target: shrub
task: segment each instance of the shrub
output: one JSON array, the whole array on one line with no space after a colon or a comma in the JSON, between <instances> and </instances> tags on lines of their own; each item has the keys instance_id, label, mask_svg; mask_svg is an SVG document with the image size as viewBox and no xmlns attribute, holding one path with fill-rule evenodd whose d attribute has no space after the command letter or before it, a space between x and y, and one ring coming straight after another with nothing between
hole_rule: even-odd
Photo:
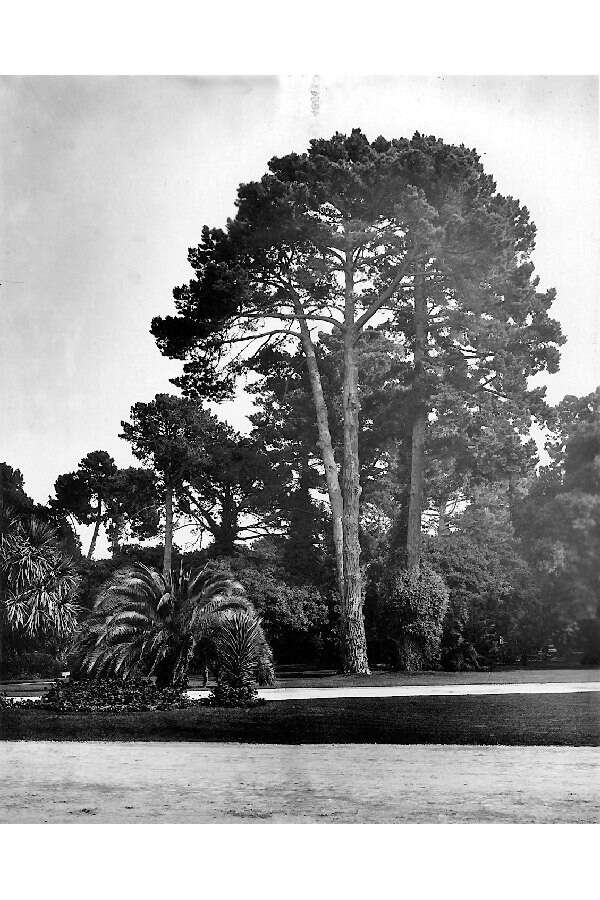
<instances>
[{"instance_id":1,"label":"shrub","mask_svg":"<svg viewBox=\"0 0 600 900\"><path fill-rule=\"evenodd\" d=\"M6 693L2 692L0 695L0 711L14 708L13 707L13 703L11 699L7 697Z\"/></svg>"},{"instance_id":2,"label":"shrub","mask_svg":"<svg viewBox=\"0 0 600 900\"><path fill-rule=\"evenodd\" d=\"M52 678L60 675L63 667L51 654L40 651L31 651L23 654L19 659L21 674L34 677L47 678Z\"/></svg>"},{"instance_id":3,"label":"shrub","mask_svg":"<svg viewBox=\"0 0 600 900\"><path fill-rule=\"evenodd\" d=\"M448 606L449 592L442 577L423 565L419 572L412 574L405 570L393 570L382 586L379 615L379 629L390 643L391 662L394 667L411 671L439 667L443 620Z\"/></svg>"},{"instance_id":4,"label":"shrub","mask_svg":"<svg viewBox=\"0 0 600 900\"><path fill-rule=\"evenodd\" d=\"M254 706L266 704L266 700L258 697L257 691L254 685L248 685L240 687L236 687L223 683L219 683L211 691L207 700L202 701L205 705L223 707L237 707L246 708Z\"/></svg>"},{"instance_id":5,"label":"shrub","mask_svg":"<svg viewBox=\"0 0 600 900\"><path fill-rule=\"evenodd\" d=\"M284 573L270 562L256 569L243 559L242 564L234 570L235 576L243 583L249 598L260 617L264 628L274 649L278 662L296 662L300 659L319 661L327 652L332 641L332 628L328 603L322 592L313 585L290 584L286 582Z\"/></svg>"},{"instance_id":6,"label":"shrub","mask_svg":"<svg viewBox=\"0 0 600 900\"><path fill-rule=\"evenodd\" d=\"M460 671L472 671L481 669L479 655L473 644L469 641L464 639L460 631L456 628L446 628L443 635L441 650L441 660L443 668L447 671L457 672Z\"/></svg>"},{"instance_id":7,"label":"shrub","mask_svg":"<svg viewBox=\"0 0 600 900\"><path fill-rule=\"evenodd\" d=\"M62 714L116 714L126 712L140 712L157 710L182 709L200 705L200 701L195 701L187 696L184 690L172 688L158 688L149 680L134 678L124 680L110 679L94 679L70 680L66 682L57 681L39 701L23 701L18 704L17 709L28 709L46 710Z\"/></svg>"},{"instance_id":8,"label":"shrub","mask_svg":"<svg viewBox=\"0 0 600 900\"><path fill-rule=\"evenodd\" d=\"M234 688L246 688L253 684L255 672L259 671L264 654L263 650L264 638L258 617L244 613L238 613L223 622L215 638L215 652L219 663L218 674L218 682Z\"/></svg>"},{"instance_id":9,"label":"shrub","mask_svg":"<svg viewBox=\"0 0 600 900\"><path fill-rule=\"evenodd\" d=\"M208 706L248 708L265 704L265 700L258 697L255 685L251 683L241 686L234 686L221 682L212 690L207 698L195 699L188 697L184 688L178 687L159 688L152 681L141 678L129 678L124 680L106 678L71 680L65 682L57 681L40 700L24 700L16 703L4 693L0 694L0 711L11 710L18 712L22 710L48 711L62 715L76 714L99 715L190 709Z\"/></svg>"}]
</instances>

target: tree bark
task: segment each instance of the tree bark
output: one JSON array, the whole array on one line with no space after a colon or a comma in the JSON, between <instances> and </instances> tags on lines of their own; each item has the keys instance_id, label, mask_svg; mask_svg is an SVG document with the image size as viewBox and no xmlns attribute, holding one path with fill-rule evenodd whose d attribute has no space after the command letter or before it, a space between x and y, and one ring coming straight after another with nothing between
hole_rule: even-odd
<instances>
[{"instance_id":1,"label":"tree bark","mask_svg":"<svg viewBox=\"0 0 600 900\"><path fill-rule=\"evenodd\" d=\"M345 590L342 607L343 613L342 619L344 658L344 672L356 674L370 674L367 656L363 611L362 580L360 565L359 521L360 513L359 424L358 369L356 361L354 317L355 310L352 253L350 249L346 252L343 404L344 458L342 486L343 492L343 557Z\"/></svg>"},{"instance_id":2,"label":"tree bark","mask_svg":"<svg viewBox=\"0 0 600 900\"><path fill-rule=\"evenodd\" d=\"M437 530L438 536L447 534L449 533L449 529L447 517L447 508L448 502L446 497L445 497L438 501L438 517Z\"/></svg>"},{"instance_id":3,"label":"tree bark","mask_svg":"<svg viewBox=\"0 0 600 900\"><path fill-rule=\"evenodd\" d=\"M419 274L415 276L414 291L414 321L415 333L413 391L415 402L415 413L412 431L411 466L407 539L407 567L409 572L417 574L420 570L422 537L421 530L425 464L424 451L427 411L423 395L424 364L427 336L427 305L424 275Z\"/></svg>"},{"instance_id":4,"label":"tree bark","mask_svg":"<svg viewBox=\"0 0 600 900\"><path fill-rule=\"evenodd\" d=\"M299 321L303 346L315 409L320 448L325 470L326 480L332 515L332 528L339 594L342 602L344 597L344 562L343 539L343 502L339 479L338 469L335 459L330 433L327 408L324 396L314 347L308 326L304 318L300 318L304 312L300 303L296 300L296 310L299 315Z\"/></svg>"},{"instance_id":5,"label":"tree bark","mask_svg":"<svg viewBox=\"0 0 600 900\"><path fill-rule=\"evenodd\" d=\"M121 517L115 517L109 530L110 545L112 558L116 558L119 554L121 549L120 542L121 534L123 526Z\"/></svg>"},{"instance_id":6,"label":"tree bark","mask_svg":"<svg viewBox=\"0 0 600 900\"><path fill-rule=\"evenodd\" d=\"M239 532L238 510L232 492L231 487L227 485L223 496L221 500L221 520L217 531L214 536L215 548L215 555L221 555L232 556L235 551L235 541Z\"/></svg>"},{"instance_id":7,"label":"tree bark","mask_svg":"<svg viewBox=\"0 0 600 900\"><path fill-rule=\"evenodd\" d=\"M172 559L173 519L173 487L170 480L165 480L165 534L163 564L163 575L165 578L171 575Z\"/></svg>"},{"instance_id":8,"label":"tree bark","mask_svg":"<svg viewBox=\"0 0 600 900\"><path fill-rule=\"evenodd\" d=\"M100 498L98 500L97 512L95 524L91 542L88 551L87 555L87 559L91 559L93 555L96 545L100 527L102 518L102 502Z\"/></svg>"}]
</instances>

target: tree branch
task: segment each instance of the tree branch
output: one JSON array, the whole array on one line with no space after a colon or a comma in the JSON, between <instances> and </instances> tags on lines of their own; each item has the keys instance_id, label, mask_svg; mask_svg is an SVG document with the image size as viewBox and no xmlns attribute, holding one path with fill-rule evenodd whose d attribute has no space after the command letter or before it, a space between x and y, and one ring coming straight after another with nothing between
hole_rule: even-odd
<instances>
[{"instance_id":1,"label":"tree branch","mask_svg":"<svg viewBox=\"0 0 600 900\"><path fill-rule=\"evenodd\" d=\"M407 258L395 277L385 291L369 305L368 309L355 321L354 328L356 332L360 331L364 326L391 297L400 284L402 280L406 275L410 265L411 260Z\"/></svg>"}]
</instances>

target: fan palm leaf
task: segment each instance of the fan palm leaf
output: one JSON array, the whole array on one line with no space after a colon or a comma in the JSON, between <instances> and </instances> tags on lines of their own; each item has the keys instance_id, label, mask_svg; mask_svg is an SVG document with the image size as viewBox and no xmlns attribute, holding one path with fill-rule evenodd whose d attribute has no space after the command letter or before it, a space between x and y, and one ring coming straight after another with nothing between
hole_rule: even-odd
<instances>
[{"instance_id":1,"label":"fan palm leaf","mask_svg":"<svg viewBox=\"0 0 600 900\"><path fill-rule=\"evenodd\" d=\"M124 677L133 673L157 676L157 683L174 683L184 681L195 652L201 647L216 647L216 638L223 624L238 615L245 615L250 620L256 620L256 647L255 674L263 684L273 682L273 668L271 652L253 607L241 583L223 574L203 570L166 577L140 563L120 568L100 589L91 614L83 624L74 642L75 668L89 675L114 674Z\"/></svg>"},{"instance_id":2,"label":"fan palm leaf","mask_svg":"<svg viewBox=\"0 0 600 900\"><path fill-rule=\"evenodd\" d=\"M62 551L57 532L51 524L41 521L35 515L22 520L11 520L10 529L0 537L0 566L6 587L5 606L6 616L11 627L24 630L28 635L55 634L62 639L75 629L80 611L76 598L80 579L72 559Z\"/></svg>"}]
</instances>

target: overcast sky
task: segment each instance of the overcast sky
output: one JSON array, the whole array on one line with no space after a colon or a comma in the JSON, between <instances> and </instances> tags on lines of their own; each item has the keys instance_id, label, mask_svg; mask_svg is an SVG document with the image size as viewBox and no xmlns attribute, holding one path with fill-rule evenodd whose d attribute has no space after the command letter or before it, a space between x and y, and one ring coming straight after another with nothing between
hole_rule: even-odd
<instances>
[{"instance_id":1,"label":"overcast sky","mask_svg":"<svg viewBox=\"0 0 600 900\"><path fill-rule=\"evenodd\" d=\"M107 449L122 466L133 463L127 445L117 436L132 404L173 389L168 380L178 374L181 365L161 357L148 330L152 316L172 311L171 289L190 278L186 249L199 241L202 224L221 225L231 213L238 183L261 176L271 155L304 150L311 138L360 126L369 138L411 136L415 129L476 148L502 193L516 195L530 210L539 231L534 261L544 287L556 286L559 295L553 310L568 338L559 374L545 379L552 402L567 393L586 394L600 383L599 283L600 225L597 78L588 77L306 77L283 78L45 77L0 79L0 247L0 458L22 471L29 494L45 502L59 473L75 469L82 456L95 449ZM234 425L243 425L239 407L226 413Z\"/></svg>"}]
</instances>

